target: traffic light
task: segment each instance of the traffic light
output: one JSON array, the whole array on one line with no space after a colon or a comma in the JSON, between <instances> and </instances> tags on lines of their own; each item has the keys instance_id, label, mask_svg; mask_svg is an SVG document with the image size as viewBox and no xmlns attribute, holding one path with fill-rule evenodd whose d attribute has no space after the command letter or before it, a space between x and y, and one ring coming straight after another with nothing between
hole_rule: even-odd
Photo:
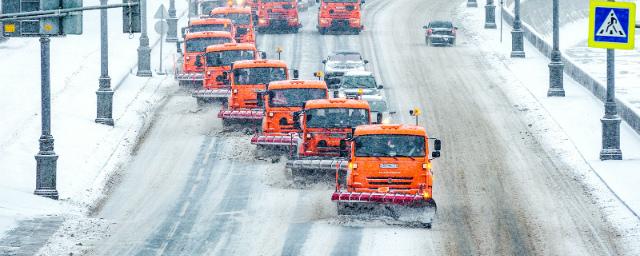
<instances>
[{"instance_id":1,"label":"traffic light","mask_svg":"<svg viewBox=\"0 0 640 256\"><path fill-rule=\"evenodd\" d=\"M139 1L127 0L123 0L123 3L136 3L136 5L130 6L123 6L123 33L141 33L141 27L140 6Z\"/></svg>"}]
</instances>

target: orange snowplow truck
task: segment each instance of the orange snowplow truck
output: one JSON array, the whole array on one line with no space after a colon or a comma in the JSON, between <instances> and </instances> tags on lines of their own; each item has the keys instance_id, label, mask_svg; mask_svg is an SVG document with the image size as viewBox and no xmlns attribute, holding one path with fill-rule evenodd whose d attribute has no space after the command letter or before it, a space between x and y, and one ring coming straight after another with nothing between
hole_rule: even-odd
<instances>
[{"instance_id":1,"label":"orange snowplow truck","mask_svg":"<svg viewBox=\"0 0 640 256\"><path fill-rule=\"evenodd\" d=\"M231 123L235 123L239 122L246 123L258 123L262 121L263 117L263 112L262 108L258 106L258 91L265 91L268 84L274 81L289 80L288 69L286 62L276 60L250 60L246 61L240 61L234 62L230 73L231 89L229 100L228 109L221 109L217 116L223 120L223 126L227 126Z\"/></svg>"},{"instance_id":2,"label":"orange snowplow truck","mask_svg":"<svg viewBox=\"0 0 640 256\"><path fill-rule=\"evenodd\" d=\"M226 102L230 94L230 85L228 73L231 69L232 64L236 61L245 60L253 60L258 59L258 52L254 44L246 43L227 43L207 47L204 57L204 88L193 92L192 96L196 98L198 103L202 104L212 100L219 100Z\"/></svg>"},{"instance_id":3,"label":"orange snowplow truck","mask_svg":"<svg viewBox=\"0 0 640 256\"><path fill-rule=\"evenodd\" d=\"M364 27L361 23L361 6L364 2L364 0L315 0L321 4L320 5L318 17L318 23L317 27L320 33L321 34L325 34L330 31L340 31L351 32L358 35Z\"/></svg>"},{"instance_id":4,"label":"orange snowplow truck","mask_svg":"<svg viewBox=\"0 0 640 256\"><path fill-rule=\"evenodd\" d=\"M185 37L187 33L204 32L211 31L222 31L229 32L235 39L235 27L230 19L212 18L205 18L201 19L196 19L189 21L188 26L182 29L182 36Z\"/></svg>"},{"instance_id":5,"label":"orange snowplow truck","mask_svg":"<svg viewBox=\"0 0 640 256\"><path fill-rule=\"evenodd\" d=\"M182 70L176 72L176 78L179 82L179 85L188 85L190 84L198 86L203 84L203 75L204 67L202 55L204 54L206 49L209 45L213 45L234 42L232 35L228 32L216 31L210 31L208 32L202 32L188 33L185 35Z\"/></svg>"},{"instance_id":6,"label":"orange snowplow truck","mask_svg":"<svg viewBox=\"0 0 640 256\"><path fill-rule=\"evenodd\" d=\"M287 29L292 32L297 33L301 25L299 20L299 16L297 4L297 0L258 0L258 19L257 28L258 32L264 32L267 30L282 30Z\"/></svg>"},{"instance_id":7,"label":"orange snowplow truck","mask_svg":"<svg viewBox=\"0 0 640 256\"><path fill-rule=\"evenodd\" d=\"M256 145L260 148L267 147L291 147L296 145L298 140L300 130L294 126L293 113L302 110L303 105L307 100L322 99L329 99L329 94L327 86L324 81L316 80L289 80L272 82L268 86L267 91L258 95L258 105L264 107L264 115L262 123L262 133L254 135L251 140L251 143Z\"/></svg>"},{"instance_id":8,"label":"orange snowplow truck","mask_svg":"<svg viewBox=\"0 0 640 256\"><path fill-rule=\"evenodd\" d=\"M435 214L436 204L433 198L433 178L431 160L440 156L441 141L434 138L434 150L429 154L429 140L425 128L413 125L386 124L357 126L354 131L353 137L343 141L341 147L344 156L349 156L346 170L343 163L336 173L336 189L332 196L332 201L337 203L338 214L342 215L361 214L369 212L383 213L386 211L393 217L412 226L425 227L429 228Z\"/></svg>"},{"instance_id":9,"label":"orange snowplow truck","mask_svg":"<svg viewBox=\"0 0 640 256\"><path fill-rule=\"evenodd\" d=\"M235 38L237 42L242 43L255 43L255 33L254 28L253 19L250 7L219 7L212 10L209 17L216 18L224 18L232 20L235 27L236 33Z\"/></svg>"}]
</instances>

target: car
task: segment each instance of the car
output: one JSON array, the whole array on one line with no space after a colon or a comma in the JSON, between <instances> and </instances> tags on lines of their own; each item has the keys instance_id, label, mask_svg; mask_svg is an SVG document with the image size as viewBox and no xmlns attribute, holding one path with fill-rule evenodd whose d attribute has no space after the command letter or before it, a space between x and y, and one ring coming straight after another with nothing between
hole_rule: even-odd
<instances>
[{"instance_id":1,"label":"car","mask_svg":"<svg viewBox=\"0 0 640 256\"><path fill-rule=\"evenodd\" d=\"M383 86L377 83L375 78L372 72L368 71L356 70L348 71L340 78L340 82L337 84L331 86L330 89L336 89L339 93L340 97L355 98L358 94L367 95L381 95L382 93Z\"/></svg>"},{"instance_id":2,"label":"car","mask_svg":"<svg viewBox=\"0 0 640 256\"><path fill-rule=\"evenodd\" d=\"M426 25L422 27L425 29L425 43L428 45L455 45L456 41L456 32L458 28L454 26L451 21L431 21Z\"/></svg>"},{"instance_id":3,"label":"car","mask_svg":"<svg viewBox=\"0 0 640 256\"><path fill-rule=\"evenodd\" d=\"M299 12L300 11L307 11L311 1L305 0L297 0L298 4L297 4Z\"/></svg>"},{"instance_id":4,"label":"car","mask_svg":"<svg viewBox=\"0 0 640 256\"><path fill-rule=\"evenodd\" d=\"M366 65L368 61L363 59L361 53L354 51L336 51L331 54L325 59L321 62L324 64L324 78L328 85L336 84L340 82L339 77L343 76L347 71L351 71L355 70L366 71Z\"/></svg>"}]
</instances>

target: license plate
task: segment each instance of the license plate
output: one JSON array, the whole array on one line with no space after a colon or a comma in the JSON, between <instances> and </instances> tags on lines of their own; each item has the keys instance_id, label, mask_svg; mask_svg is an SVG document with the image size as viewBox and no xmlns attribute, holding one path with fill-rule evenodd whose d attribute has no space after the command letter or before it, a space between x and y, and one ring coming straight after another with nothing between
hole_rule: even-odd
<instances>
[{"instance_id":1,"label":"license plate","mask_svg":"<svg viewBox=\"0 0 640 256\"><path fill-rule=\"evenodd\" d=\"M398 168L398 165L396 164L380 164L380 168L385 169L393 169Z\"/></svg>"}]
</instances>

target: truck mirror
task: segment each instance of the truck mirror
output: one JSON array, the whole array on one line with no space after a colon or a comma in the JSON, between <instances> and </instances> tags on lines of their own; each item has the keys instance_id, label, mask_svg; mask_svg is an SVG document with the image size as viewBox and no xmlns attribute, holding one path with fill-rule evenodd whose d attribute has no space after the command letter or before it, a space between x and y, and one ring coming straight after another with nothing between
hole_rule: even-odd
<instances>
[{"instance_id":1,"label":"truck mirror","mask_svg":"<svg viewBox=\"0 0 640 256\"><path fill-rule=\"evenodd\" d=\"M315 0L316 4L317 3L321 2L319 0Z\"/></svg>"},{"instance_id":2,"label":"truck mirror","mask_svg":"<svg viewBox=\"0 0 640 256\"><path fill-rule=\"evenodd\" d=\"M365 2L367 1L363 0L361 2L361 4L365 4Z\"/></svg>"},{"instance_id":3,"label":"truck mirror","mask_svg":"<svg viewBox=\"0 0 640 256\"><path fill-rule=\"evenodd\" d=\"M428 26L424 25L426 26L423 26L423 29L428 29Z\"/></svg>"},{"instance_id":4,"label":"truck mirror","mask_svg":"<svg viewBox=\"0 0 640 256\"><path fill-rule=\"evenodd\" d=\"M370 62L367 60L362 61L366 64L368 64Z\"/></svg>"},{"instance_id":5,"label":"truck mirror","mask_svg":"<svg viewBox=\"0 0 640 256\"><path fill-rule=\"evenodd\" d=\"M267 53L263 51L260 52L261 59L267 59Z\"/></svg>"},{"instance_id":6,"label":"truck mirror","mask_svg":"<svg viewBox=\"0 0 640 256\"><path fill-rule=\"evenodd\" d=\"M338 90L334 90L336 91L333 91L333 97L335 98L339 98L339 94L340 94Z\"/></svg>"},{"instance_id":7,"label":"truck mirror","mask_svg":"<svg viewBox=\"0 0 640 256\"><path fill-rule=\"evenodd\" d=\"M346 157L348 156L347 141L348 140L340 140L339 151L340 153L340 157Z\"/></svg>"},{"instance_id":8,"label":"truck mirror","mask_svg":"<svg viewBox=\"0 0 640 256\"><path fill-rule=\"evenodd\" d=\"M293 79L296 80L299 78L299 70L295 69L293 71Z\"/></svg>"},{"instance_id":9,"label":"truck mirror","mask_svg":"<svg viewBox=\"0 0 640 256\"><path fill-rule=\"evenodd\" d=\"M377 89L382 89L385 87L383 85L379 85L378 84Z\"/></svg>"},{"instance_id":10,"label":"truck mirror","mask_svg":"<svg viewBox=\"0 0 640 256\"><path fill-rule=\"evenodd\" d=\"M181 27L181 32L183 39L186 35L187 29L189 27L184 27L182 29Z\"/></svg>"},{"instance_id":11,"label":"truck mirror","mask_svg":"<svg viewBox=\"0 0 640 256\"><path fill-rule=\"evenodd\" d=\"M270 99L273 98L274 98L274 94L276 94L272 91L268 91L267 94Z\"/></svg>"},{"instance_id":12,"label":"truck mirror","mask_svg":"<svg viewBox=\"0 0 640 256\"><path fill-rule=\"evenodd\" d=\"M292 118L293 116L293 125L295 129L301 129L300 123L300 118L301 112L299 111L295 112L294 111Z\"/></svg>"},{"instance_id":13,"label":"truck mirror","mask_svg":"<svg viewBox=\"0 0 640 256\"><path fill-rule=\"evenodd\" d=\"M228 80L229 76L227 71L226 71L222 73L222 79L224 80Z\"/></svg>"},{"instance_id":14,"label":"truck mirror","mask_svg":"<svg viewBox=\"0 0 640 256\"><path fill-rule=\"evenodd\" d=\"M377 116L377 124L381 124L383 121L383 114L380 112L378 112L376 118Z\"/></svg>"},{"instance_id":15,"label":"truck mirror","mask_svg":"<svg viewBox=\"0 0 640 256\"><path fill-rule=\"evenodd\" d=\"M181 41L177 41L176 44L177 49L176 47L176 49L178 54L181 54L182 52L182 43Z\"/></svg>"},{"instance_id":16,"label":"truck mirror","mask_svg":"<svg viewBox=\"0 0 640 256\"><path fill-rule=\"evenodd\" d=\"M264 101L263 96L264 96L263 92L257 92L257 99L256 97L257 102L258 103L256 103L258 107L263 107L264 105Z\"/></svg>"},{"instance_id":17,"label":"truck mirror","mask_svg":"<svg viewBox=\"0 0 640 256\"><path fill-rule=\"evenodd\" d=\"M433 152L432 153L432 158L439 158L441 154L440 155L440 151L435 151Z\"/></svg>"},{"instance_id":18,"label":"truck mirror","mask_svg":"<svg viewBox=\"0 0 640 256\"><path fill-rule=\"evenodd\" d=\"M434 144L434 150L436 151L440 151L442 146L441 144L441 140L437 139L435 139Z\"/></svg>"},{"instance_id":19,"label":"truck mirror","mask_svg":"<svg viewBox=\"0 0 640 256\"><path fill-rule=\"evenodd\" d=\"M322 64L326 64L327 62L326 58L325 60L322 60Z\"/></svg>"},{"instance_id":20,"label":"truck mirror","mask_svg":"<svg viewBox=\"0 0 640 256\"><path fill-rule=\"evenodd\" d=\"M204 66L203 65L202 60L202 55L197 55L196 57L195 64L194 62L195 66L200 67Z\"/></svg>"}]
</instances>

